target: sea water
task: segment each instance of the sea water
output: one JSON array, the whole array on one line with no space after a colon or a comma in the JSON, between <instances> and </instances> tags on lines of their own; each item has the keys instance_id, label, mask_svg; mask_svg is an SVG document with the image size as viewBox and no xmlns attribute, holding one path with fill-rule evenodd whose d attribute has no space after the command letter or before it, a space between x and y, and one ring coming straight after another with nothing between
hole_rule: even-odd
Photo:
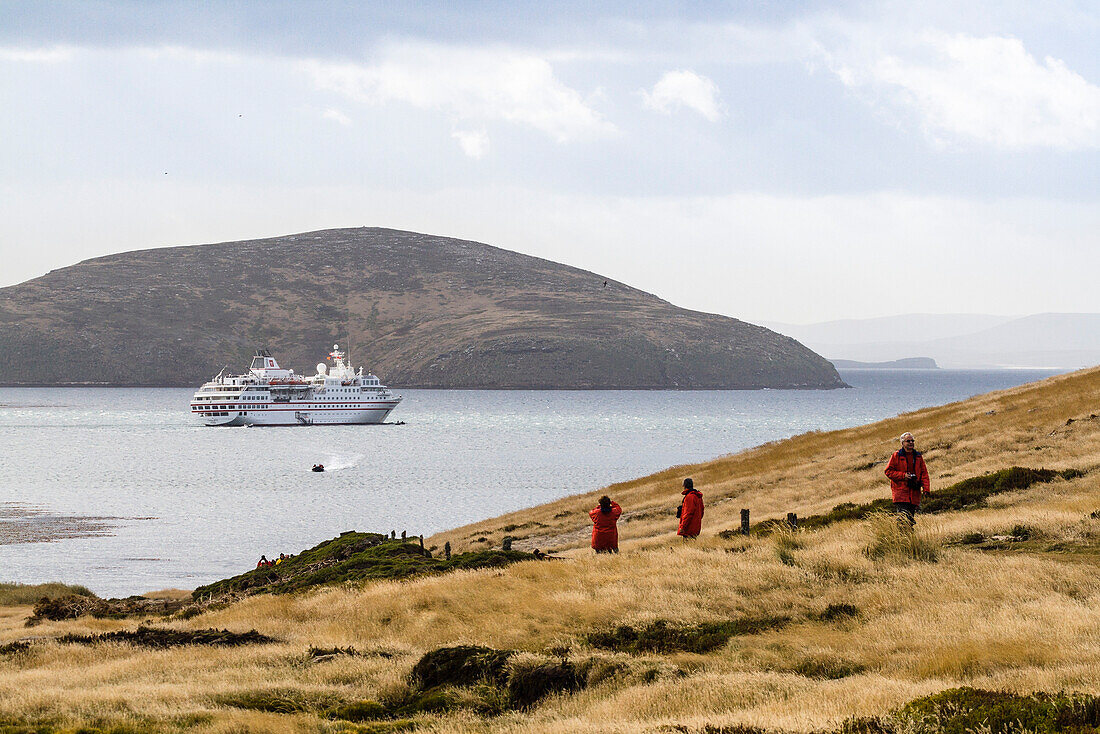
<instances>
[{"instance_id":1,"label":"sea water","mask_svg":"<svg viewBox=\"0 0 1100 734\"><path fill-rule=\"evenodd\" d=\"M248 570L262 554L294 553L348 530L427 534L677 466L698 462L804 432L857 425L1054 375L1054 371L846 370L840 374L853 388L821 391L557 391L397 390L405 399L382 426L208 428L192 422L188 389L0 388L0 581L80 583L101 595L119 596L164 588L190 588ZM678 499L679 486L669 485L670 505ZM888 456L894 445L867 447ZM323 474L310 471L317 462L327 466Z\"/></svg>"}]
</instances>

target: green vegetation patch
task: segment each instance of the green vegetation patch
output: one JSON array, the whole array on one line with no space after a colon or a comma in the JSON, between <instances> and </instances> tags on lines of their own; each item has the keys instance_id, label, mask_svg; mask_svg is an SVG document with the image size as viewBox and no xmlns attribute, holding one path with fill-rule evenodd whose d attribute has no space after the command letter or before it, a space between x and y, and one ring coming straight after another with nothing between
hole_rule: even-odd
<instances>
[{"instance_id":1,"label":"green vegetation patch","mask_svg":"<svg viewBox=\"0 0 1100 734\"><path fill-rule=\"evenodd\" d=\"M788 616L758 617L690 625L684 625L658 620L640 627L621 625L611 630L594 632L586 635L585 641L593 647L632 654L672 653L677 652L707 653L724 646L731 637L758 633L783 627L791 621Z\"/></svg>"},{"instance_id":2,"label":"green vegetation patch","mask_svg":"<svg viewBox=\"0 0 1100 734\"><path fill-rule=\"evenodd\" d=\"M792 672L804 677L822 680L836 680L861 673L866 670L865 666L851 661L830 656L817 656L802 659L792 667Z\"/></svg>"},{"instance_id":3,"label":"green vegetation patch","mask_svg":"<svg viewBox=\"0 0 1100 734\"><path fill-rule=\"evenodd\" d=\"M0 583L0 606L18 606L34 604L44 598L51 599L72 595L84 597L95 598L95 594L84 586L78 585L68 585L56 582L30 585L15 583Z\"/></svg>"},{"instance_id":4,"label":"green vegetation patch","mask_svg":"<svg viewBox=\"0 0 1100 734\"><path fill-rule=\"evenodd\" d=\"M226 630L209 629L191 630L176 630L140 625L136 631L119 631L94 635L82 635L68 634L58 638L58 642L70 644L94 644L108 642L122 642L144 647L159 648L168 648L186 645L239 646L249 644L263 644L277 642L275 638L269 637L254 630L244 633L236 633Z\"/></svg>"},{"instance_id":5,"label":"green vegetation patch","mask_svg":"<svg viewBox=\"0 0 1100 734\"><path fill-rule=\"evenodd\" d=\"M388 714L386 708L381 703L371 700L364 700L338 706L328 711L327 716L331 718L355 722L370 721L386 718Z\"/></svg>"},{"instance_id":6,"label":"green vegetation patch","mask_svg":"<svg viewBox=\"0 0 1100 734\"><path fill-rule=\"evenodd\" d=\"M1041 734L1059 732L1094 732L1100 725L1100 697L1081 694L1048 693L1035 693L1028 695L963 687L947 690L911 701L897 713L897 718L906 730L919 734L968 734L979 731L997 734L1025 731Z\"/></svg>"},{"instance_id":7,"label":"green vegetation patch","mask_svg":"<svg viewBox=\"0 0 1100 734\"><path fill-rule=\"evenodd\" d=\"M215 696L212 700L218 705L235 708L285 714L303 712L319 712L331 709L344 703L340 697L334 694L322 691L310 691L286 688L273 688L269 689L239 691Z\"/></svg>"},{"instance_id":8,"label":"green vegetation patch","mask_svg":"<svg viewBox=\"0 0 1100 734\"><path fill-rule=\"evenodd\" d=\"M1001 493L1025 489L1037 483L1047 483L1057 478L1072 479L1085 475L1084 471L1076 469L1063 470L1033 469L1015 466L1010 468L967 479L934 491L922 499L920 510L922 514L931 514L968 509L983 506L988 498ZM800 528L813 529L848 520L862 520L876 513L893 513L893 504L891 498L881 498L865 504L843 503L836 506L828 513L800 518L798 524ZM753 526L752 533L768 533L787 528L786 520L770 519ZM729 530L724 532L731 538L737 531Z\"/></svg>"},{"instance_id":9,"label":"green vegetation patch","mask_svg":"<svg viewBox=\"0 0 1100 734\"><path fill-rule=\"evenodd\" d=\"M514 653L480 646L456 646L441 648L428 652L416 663L410 674L410 680L420 688L427 689L443 685L467 686L484 680L501 686L507 681L508 675L507 663Z\"/></svg>"},{"instance_id":10,"label":"green vegetation patch","mask_svg":"<svg viewBox=\"0 0 1100 734\"><path fill-rule=\"evenodd\" d=\"M497 551L489 550L456 555L449 560L433 558L430 552L416 544L371 533L348 532L290 558L275 566L261 568L195 589L192 596L194 600L260 593L292 593L319 586L355 582L402 579L418 575L442 573L455 570L500 567L523 560L530 560L532 555L516 551Z\"/></svg>"}]
</instances>

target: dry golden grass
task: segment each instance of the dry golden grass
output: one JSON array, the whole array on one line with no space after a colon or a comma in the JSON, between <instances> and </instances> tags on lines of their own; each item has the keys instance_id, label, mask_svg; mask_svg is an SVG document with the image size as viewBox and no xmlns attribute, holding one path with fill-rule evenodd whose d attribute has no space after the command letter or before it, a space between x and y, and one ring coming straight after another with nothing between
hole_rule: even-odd
<instances>
[{"instance_id":1,"label":"dry golden grass","mask_svg":"<svg viewBox=\"0 0 1100 734\"><path fill-rule=\"evenodd\" d=\"M153 652L122 645L77 646L40 641L24 652L0 656L0 719L119 724L210 732L340 730L314 713L276 714L234 709L216 702L222 694L288 690L298 696L327 695L344 701L393 699L407 687L406 675L422 653L439 646L470 643L542 654L568 646L571 659L604 671L599 682L576 694L550 698L532 711L482 719L469 712L421 717L419 730L437 732L629 732L741 724L808 732L833 728L848 717L882 714L920 695L960 684L1018 690L1100 690L1100 521L1089 516L1100 504L1097 472L997 497L986 508L921 518L916 533L900 530L892 517L841 523L816 531L723 540L715 533L738 525L740 507L752 507L754 519L819 513L842 501L868 501L887 493L883 464L903 429L917 433L936 486L1012 465L1095 470L1100 464L1100 421L1090 413L1100 389L1100 370L1092 370L848 430L804 435L699 465L680 468L434 536L430 543L466 547L472 538L540 531L522 542L562 551L567 560L356 587L330 588L296 596L258 596L171 626L258 631L279 638L279 644L224 650L195 647ZM615 625L653 621L720 621L744 617L789 616L791 624L736 638L714 653L631 656L588 648L583 635ZM583 513L606 491L635 519L620 523L621 555L596 557L585 548L588 530ZM685 475L692 475L708 501L703 536L688 544L674 537L674 508ZM968 533L1004 533L1026 524L1054 551L983 552L954 542ZM81 620L34 627L38 637L134 628L136 621ZM0 608L0 645L26 636L26 607ZM310 663L308 647L352 647L371 654ZM857 616L822 622L820 615L832 603L856 607Z\"/></svg>"}]
</instances>

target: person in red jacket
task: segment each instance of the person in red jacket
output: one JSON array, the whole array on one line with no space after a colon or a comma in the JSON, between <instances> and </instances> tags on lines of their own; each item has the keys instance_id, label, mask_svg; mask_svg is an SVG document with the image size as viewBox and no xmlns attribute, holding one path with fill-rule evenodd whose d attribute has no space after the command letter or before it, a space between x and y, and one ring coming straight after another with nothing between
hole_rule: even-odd
<instances>
[{"instance_id":1,"label":"person in red jacket","mask_svg":"<svg viewBox=\"0 0 1100 734\"><path fill-rule=\"evenodd\" d=\"M679 520L679 525L677 533L685 539L694 539L699 535L701 528L701 523L704 512L704 506L701 493L693 487L693 482L692 478L686 478L683 483L683 499L677 513Z\"/></svg>"},{"instance_id":2,"label":"person in red jacket","mask_svg":"<svg viewBox=\"0 0 1100 734\"><path fill-rule=\"evenodd\" d=\"M598 506L590 511L589 515L593 523L592 538L591 544L596 553L618 553L617 520L622 512L621 507L605 495L600 498Z\"/></svg>"},{"instance_id":3,"label":"person in red jacket","mask_svg":"<svg viewBox=\"0 0 1100 734\"><path fill-rule=\"evenodd\" d=\"M915 450L915 439L911 433L905 432L900 436L901 448L892 455L884 474L890 479L893 505L896 512L908 520L911 527L915 524L915 515L919 508L921 496L930 493L930 481L925 462L921 453Z\"/></svg>"}]
</instances>

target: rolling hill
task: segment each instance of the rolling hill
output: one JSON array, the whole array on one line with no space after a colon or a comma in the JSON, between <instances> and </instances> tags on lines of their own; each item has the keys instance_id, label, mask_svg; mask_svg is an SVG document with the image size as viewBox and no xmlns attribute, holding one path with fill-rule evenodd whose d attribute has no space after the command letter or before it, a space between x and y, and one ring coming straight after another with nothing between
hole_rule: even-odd
<instances>
[{"instance_id":1,"label":"rolling hill","mask_svg":"<svg viewBox=\"0 0 1100 734\"><path fill-rule=\"evenodd\" d=\"M832 365L793 339L732 318L682 309L650 294L590 272L471 241L377 228L327 230L267 239L144 250L95 258L0 291L0 384L192 386L207 380L224 365L242 371L257 347L269 348L285 367L309 371L337 342L350 349L352 358L396 386L446 388L832 388L844 386Z\"/></svg>"}]
</instances>

